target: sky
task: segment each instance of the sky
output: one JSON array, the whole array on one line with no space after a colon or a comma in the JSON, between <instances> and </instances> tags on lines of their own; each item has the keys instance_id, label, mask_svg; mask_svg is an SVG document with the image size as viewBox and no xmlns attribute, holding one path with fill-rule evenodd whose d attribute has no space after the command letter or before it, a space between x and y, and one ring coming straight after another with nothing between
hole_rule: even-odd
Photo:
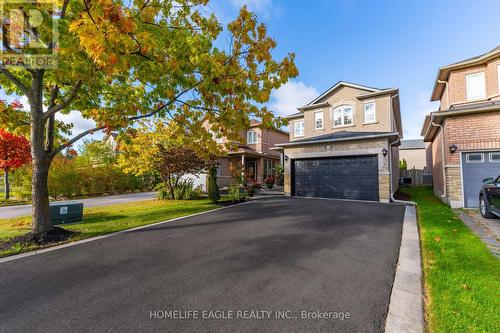
<instances>
[{"instance_id":1,"label":"sky","mask_svg":"<svg viewBox=\"0 0 500 333\"><path fill-rule=\"evenodd\" d=\"M419 138L425 114L437 109L438 105L429 101L438 68L486 52L500 44L500 0L494 0L383 0L373 1L363 0L211 0L207 9L216 13L221 22L226 24L237 15L238 9L245 4L267 25L269 35L277 41L277 47L272 54L280 59L290 52L295 53L299 76L273 93L268 105L276 114L283 116L297 112L296 108L307 103L339 81L346 81L379 88L399 88L404 138L409 139ZM73 123L75 134L94 125L92 121L84 119L75 111L68 115L57 115L60 120ZM4 93L0 91L0 99Z\"/></svg>"}]
</instances>

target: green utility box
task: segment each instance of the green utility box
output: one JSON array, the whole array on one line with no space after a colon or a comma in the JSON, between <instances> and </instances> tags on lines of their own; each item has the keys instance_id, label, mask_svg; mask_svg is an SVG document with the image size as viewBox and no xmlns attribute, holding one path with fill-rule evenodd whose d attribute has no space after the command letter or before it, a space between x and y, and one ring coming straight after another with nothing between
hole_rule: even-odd
<instances>
[{"instance_id":1,"label":"green utility box","mask_svg":"<svg viewBox=\"0 0 500 333\"><path fill-rule=\"evenodd\" d=\"M74 201L68 201L64 202L52 202L49 207L51 223L54 225L72 223L78 222L82 222L83 218L83 203L79 203Z\"/></svg>"}]
</instances>

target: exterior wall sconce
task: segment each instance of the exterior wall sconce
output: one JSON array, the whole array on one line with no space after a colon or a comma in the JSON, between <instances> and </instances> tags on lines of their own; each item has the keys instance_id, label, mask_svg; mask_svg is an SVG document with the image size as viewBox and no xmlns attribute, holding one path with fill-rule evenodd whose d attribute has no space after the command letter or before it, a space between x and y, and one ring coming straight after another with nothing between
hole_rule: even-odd
<instances>
[{"instance_id":1,"label":"exterior wall sconce","mask_svg":"<svg viewBox=\"0 0 500 333\"><path fill-rule=\"evenodd\" d=\"M448 148L450 149L450 153L453 154L457 151L458 147L457 145L453 144Z\"/></svg>"},{"instance_id":2,"label":"exterior wall sconce","mask_svg":"<svg viewBox=\"0 0 500 333\"><path fill-rule=\"evenodd\" d=\"M284 157L285 162L286 161L290 160L289 159L289 158L286 154Z\"/></svg>"},{"instance_id":3,"label":"exterior wall sconce","mask_svg":"<svg viewBox=\"0 0 500 333\"><path fill-rule=\"evenodd\" d=\"M385 148L383 148L382 151L383 156L386 157L388 152L389 151Z\"/></svg>"}]
</instances>

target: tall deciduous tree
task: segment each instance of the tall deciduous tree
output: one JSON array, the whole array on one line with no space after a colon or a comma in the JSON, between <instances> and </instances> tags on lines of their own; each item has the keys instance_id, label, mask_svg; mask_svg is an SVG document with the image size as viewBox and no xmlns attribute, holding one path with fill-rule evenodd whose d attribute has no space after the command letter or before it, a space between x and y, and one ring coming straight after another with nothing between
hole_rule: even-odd
<instances>
[{"instance_id":1,"label":"tall deciduous tree","mask_svg":"<svg viewBox=\"0 0 500 333\"><path fill-rule=\"evenodd\" d=\"M10 199L9 172L18 168L30 162L31 160L29 141L25 137L12 134L0 128L0 167L4 172L5 199Z\"/></svg>"},{"instance_id":2,"label":"tall deciduous tree","mask_svg":"<svg viewBox=\"0 0 500 333\"><path fill-rule=\"evenodd\" d=\"M212 130L229 139L236 139L239 131L249 125L249 117L261 118L265 125L281 126L284 122L262 105L269 100L271 91L298 74L292 53L278 61L273 58L272 51L277 44L266 34L266 27L258 22L255 15L243 7L236 18L224 29L214 15L207 15L208 0L56 0L56 12L45 2L3 2L2 31L9 32L8 17L11 9L21 10L22 17L29 17L30 9L43 12L36 20L24 20L24 32L52 52L56 52L58 63L56 69L34 68L21 63L18 67L0 66L0 85L6 92L26 96L30 106L28 122L13 111L8 117L0 117L2 123L18 121L18 126L29 126L33 162L32 193L33 210L32 233L38 235L50 230L47 178L50 165L56 155L86 135L102 130L117 130L126 132L137 120L150 117L169 118L197 136L211 140L209 133L201 126L201 119L208 119L212 125ZM77 110L85 117L95 121L96 127L80 133L59 145L55 140L55 116L58 112L67 113L71 110ZM39 50L12 42L4 34L2 50L14 54L40 54ZM218 47L221 33L227 34L228 47ZM53 23L57 21L58 39L54 40L52 34Z\"/></svg>"}]
</instances>

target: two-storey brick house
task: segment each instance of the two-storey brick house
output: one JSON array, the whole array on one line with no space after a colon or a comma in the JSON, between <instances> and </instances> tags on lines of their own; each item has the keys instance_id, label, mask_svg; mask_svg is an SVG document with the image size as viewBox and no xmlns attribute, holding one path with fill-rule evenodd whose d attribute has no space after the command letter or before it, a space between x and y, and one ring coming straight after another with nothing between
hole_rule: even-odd
<instances>
[{"instance_id":1,"label":"two-storey brick house","mask_svg":"<svg viewBox=\"0 0 500 333\"><path fill-rule=\"evenodd\" d=\"M452 207L478 207L479 201L479 192L484 178L500 176L500 46L484 54L440 68L438 72L431 98L432 101L440 101L440 109L426 116L422 131L425 141L430 143L433 184L435 194Z\"/></svg>"},{"instance_id":2,"label":"two-storey brick house","mask_svg":"<svg viewBox=\"0 0 500 333\"><path fill-rule=\"evenodd\" d=\"M277 145L275 149L281 150L284 157L285 177L285 195L367 200L389 202L393 193L397 189L399 174L399 163L398 148L402 133L399 97L398 89L380 89L344 82L339 82L305 106L299 107L299 112L288 117L290 125L290 142Z\"/></svg>"},{"instance_id":3,"label":"two-storey brick house","mask_svg":"<svg viewBox=\"0 0 500 333\"><path fill-rule=\"evenodd\" d=\"M231 149L227 150L224 154L217 159L217 183L219 187L225 187L234 182L233 174L235 170L241 170L241 166L245 166L243 170L248 183L258 183L263 184L266 178L274 175L274 166L280 163L281 156L279 152L271 149L274 145L290 141L288 132L277 129L264 128L258 120L251 120L248 130L240 132L240 139L236 142L231 142ZM219 138L213 133L215 141L221 145L227 143L227 138ZM210 129L210 124L207 122L203 125Z\"/></svg>"}]
</instances>

